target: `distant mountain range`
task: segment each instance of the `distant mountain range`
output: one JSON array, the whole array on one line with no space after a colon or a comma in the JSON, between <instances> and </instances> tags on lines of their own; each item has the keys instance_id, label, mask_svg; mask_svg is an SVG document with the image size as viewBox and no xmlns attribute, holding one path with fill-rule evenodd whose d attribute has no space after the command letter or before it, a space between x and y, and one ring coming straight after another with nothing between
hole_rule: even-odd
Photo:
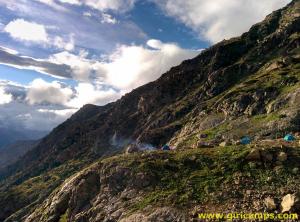
<instances>
[{"instance_id":1,"label":"distant mountain range","mask_svg":"<svg viewBox=\"0 0 300 222\"><path fill-rule=\"evenodd\" d=\"M261 203L263 197L273 197L279 200L283 194L299 192L299 146L295 143L293 149L279 142L267 146L259 142L263 140L276 140L288 132L295 133L300 131L300 0L294 0L286 7L271 14L262 22L255 25L242 36L223 41L202 52L196 58L186 61L164 74L157 80L138 88L127 94L117 101L104 106L86 105L66 121L57 127L19 160L5 169L0 169L0 221L52 222L65 221L79 222L88 221L119 221L123 222L140 221L192 221L197 213L202 211L217 212L221 209L227 212L248 212L254 209L263 212L267 211L266 204ZM143 149L155 150L152 152L121 154L130 144L137 144ZM239 138L248 135L255 145L243 146L238 145ZM176 151L154 151L164 144L169 144ZM272 210L279 210L280 206L273 206Z\"/></svg>"},{"instance_id":2,"label":"distant mountain range","mask_svg":"<svg viewBox=\"0 0 300 222\"><path fill-rule=\"evenodd\" d=\"M46 135L47 135L47 132L24 129L18 129L7 127L1 127L0 125L0 150L4 147L6 146L14 143L21 140L35 140L40 139Z\"/></svg>"},{"instance_id":3,"label":"distant mountain range","mask_svg":"<svg viewBox=\"0 0 300 222\"><path fill-rule=\"evenodd\" d=\"M0 169L2 169L9 165L13 164L14 163L26 153L30 150L34 148L39 142L38 140L27 140L23 141L18 141L13 143L9 145L3 146L0 150Z\"/></svg>"}]
</instances>

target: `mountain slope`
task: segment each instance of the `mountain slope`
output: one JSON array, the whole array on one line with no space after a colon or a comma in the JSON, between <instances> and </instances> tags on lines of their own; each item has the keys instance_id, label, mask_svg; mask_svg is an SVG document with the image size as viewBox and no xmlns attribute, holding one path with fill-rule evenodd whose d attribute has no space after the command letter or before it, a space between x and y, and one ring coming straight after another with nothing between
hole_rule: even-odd
<instances>
[{"instance_id":1,"label":"mountain slope","mask_svg":"<svg viewBox=\"0 0 300 222\"><path fill-rule=\"evenodd\" d=\"M114 221L131 222L144 221L148 222L161 221L179 222L190 221L197 221L198 213L211 212L229 213L234 212L261 212L270 211L264 204L264 200L271 196L276 203L275 208L271 210L281 212L280 203L286 194L300 193L299 183L300 179L295 169L299 169L300 148L289 148L283 150L288 156L289 163L284 162L279 165L274 161L282 150L275 148L269 148L261 151L261 161L252 162L246 158L251 148L243 146L234 147L208 148L186 150L179 152L146 152L141 154L119 155L99 161L70 178L54 192L50 195L44 203L26 218L25 222L74 221ZM299 213L300 209L293 206L292 213ZM272 156L273 160L265 156ZM13 221L13 217L7 221Z\"/></svg>"},{"instance_id":2,"label":"mountain slope","mask_svg":"<svg viewBox=\"0 0 300 222\"><path fill-rule=\"evenodd\" d=\"M87 105L65 122L55 129L39 143L37 147L25 155L20 161L0 172L0 205L5 207L0 214L0 221L10 216L7 221L20 220L25 217L68 177L93 161L101 157L113 154L122 150L130 143L137 142L159 147L168 141L179 150L202 145L198 134L208 135L203 142L218 143L224 140L235 140L245 134L258 138L282 136L287 131L300 131L299 125L300 119L300 90L300 48L300 2L295 0L285 8L271 14L262 22L252 27L249 32L244 34L240 37L221 42L203 52L195 58L184 62L163 75L157 80L141 87L124 96L116 102L102 107ZM39 221L38 216L33 219Z\"/></svg>"}]
</instances>

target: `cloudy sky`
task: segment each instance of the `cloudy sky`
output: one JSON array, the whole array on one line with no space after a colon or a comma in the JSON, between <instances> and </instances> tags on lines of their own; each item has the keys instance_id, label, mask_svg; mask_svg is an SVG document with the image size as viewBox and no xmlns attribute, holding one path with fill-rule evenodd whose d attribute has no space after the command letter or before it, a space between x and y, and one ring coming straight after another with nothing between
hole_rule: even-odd
<instances>
[{"instance_id":1,"label":"cloudy sky","mask_svg":"<svg viewBox=\"0 0 300 222\"><path fill-rule=\"evenodd\" d=\"M40 130L47 131L63 121L82 106L88 103L103 105L119 98L124 94L139 86L156 79L171 67L180 64L183 60L195 57L203 49L217 42L240 34L248 30L252 24L258 22L271 12L287 4L290 0L127 0L0 0L0 126L15 126L20 129Z\"/></svg>"}]
</instances>

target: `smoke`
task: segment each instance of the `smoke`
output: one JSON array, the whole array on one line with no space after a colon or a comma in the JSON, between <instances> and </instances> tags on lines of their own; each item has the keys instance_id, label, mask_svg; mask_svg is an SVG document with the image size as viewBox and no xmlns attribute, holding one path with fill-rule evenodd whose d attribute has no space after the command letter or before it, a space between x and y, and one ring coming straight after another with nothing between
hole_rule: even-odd
<instances>
[{"instance_id":1,"label":"smoke","mask_svg":"<svg viewBox=\"0 0 300 222\"><path fill-rule=\"evenodd\" d=\"M129 145L133 143L133 140L129 139L125 139L121 137L119 137L118 138L117 133L116 131L110 140L111 147L112 146L116 148L122 148Z\"/></svg>"},{"instance_id":2,"label":"smoke","mask_svg":"<svg viewBox=\"0 0 300 222\"><path fill-rule=\"evenodd\" d=\"M142 151L150 151L158 149L157 148L150 144L144 143L135 143L136 146Z\"/></svg>"},{"instance_id":3,"label":"smoke","mask_svg":"<svg viewBox=\"0 0 300 222\"><path fill-rule=\"evenodd\" d=\"M157 148L151 144L147 143L145 143L135 140L127 138L122 138L122 137L117 135L117 133L116 131L112 137L111 136L110 142L111 146L115 147L117 149L121 149L129 146L130 145L134 146L139 149L137 150L144 151L149 151L156 150Z\"/></svg>"}]
</instances>

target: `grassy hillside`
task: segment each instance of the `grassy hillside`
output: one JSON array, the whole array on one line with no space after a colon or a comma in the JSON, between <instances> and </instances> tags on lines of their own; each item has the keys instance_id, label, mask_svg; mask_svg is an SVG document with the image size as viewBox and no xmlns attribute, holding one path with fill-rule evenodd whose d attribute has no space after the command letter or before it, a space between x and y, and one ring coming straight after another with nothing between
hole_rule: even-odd
<instances>
[{"instance_id":1,"label":"grassy hillside","mask_svg":"<svg viewBox=\"0 0 300 222\"><path fill-rule=\"evenodd\" d=\"M295 142L289 144L279 141L265 141L265 144L254 144L247 146L235 146L180 150L176 151L157 151L118 155L95 163L69 179L52 194L47 201L38 208L26 221L34 221L71 221L107 221L109 217L111 221L136 221L132 219L142 217L147 221L154 218L160 219L165 215L169 215L168 221L180 221L196 219L198 213L207 211L212 212L246 212L281 211L280 203L285 195L299 193L300 146ZM265 201L270 196L276 203L275 209L268 209ZM299 213L300 208L294 207L292 213ZM283 153L287 155L287 160L281 158ZM259 154L253 156L254 152Z\"/></svg>"}]
</instances>

